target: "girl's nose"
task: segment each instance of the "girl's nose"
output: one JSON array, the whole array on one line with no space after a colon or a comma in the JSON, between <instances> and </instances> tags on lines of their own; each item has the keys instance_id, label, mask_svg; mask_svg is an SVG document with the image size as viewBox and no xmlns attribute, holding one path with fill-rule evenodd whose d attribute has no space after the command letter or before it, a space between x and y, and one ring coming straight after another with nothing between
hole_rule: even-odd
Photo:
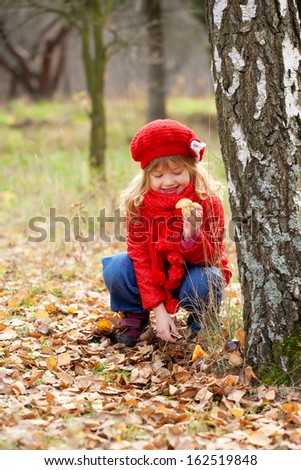
<instances>
[{"instance_id":1,"label":"girl's nose","mask_svg":"<svg viewBox=\"0 0 301 470\"><path fill-rule=\"evenodd\" d=\"M172 175L166 175L164 182L165 185L168 186L173 186L174 184L174 176Z\"/></svg>"}]
</instances>

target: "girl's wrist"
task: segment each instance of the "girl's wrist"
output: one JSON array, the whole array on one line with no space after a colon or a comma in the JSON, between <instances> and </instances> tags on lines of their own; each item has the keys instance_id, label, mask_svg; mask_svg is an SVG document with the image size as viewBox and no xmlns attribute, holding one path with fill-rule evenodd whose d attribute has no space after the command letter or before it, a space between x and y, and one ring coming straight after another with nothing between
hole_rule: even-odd
<instances>
[{"instance_id":1,"label":"girl's wrist","mask_svg":"<svg viewBox=\"0 0 301 470\"><path fill-rule=\"evenodd\" d=\"M188 233L183 232L183 241L185 242L193 240L193 241L197 241L198 238L200 234L200 228L198 228L192 232Z\"/></svg>"},{"instance_id":2,"label":"girl's wrist","mask_svg":"<svg viewBox=\"0 0 301 470\"><path fill-rule=\"evenodd\" d=\"M161 303L157 306L153 308L153 311L156 317L158 314L160 317L163 313L164 316L165 312L168 316L168 312L167 314L164 303L163 302Z\"/></svg>"}]
</instances>

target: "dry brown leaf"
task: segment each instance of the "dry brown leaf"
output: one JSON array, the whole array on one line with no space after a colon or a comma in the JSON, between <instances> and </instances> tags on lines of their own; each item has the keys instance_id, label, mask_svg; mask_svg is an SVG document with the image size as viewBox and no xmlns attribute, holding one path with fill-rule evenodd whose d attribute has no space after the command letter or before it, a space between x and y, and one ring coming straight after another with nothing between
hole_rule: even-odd
<instances>
[{"instance_id":1,"label":"dry brown leaf","mask_svg":"<svg viewBox=\"0 0 301 470\"><path fill-rule=\"evenodd\" d=\"M241 328L239 328L239 329L235 331L234 337L238 340L242 349L244 349L245 343L245 331Z\"/></svg>"},{"instance_id":2,"label":"dry brown leaf","mask_svg":"<svg viewBox=\"0 0 301 470\"><path fill-rule=\"evenodd\" d=\"M46 390L45 397L48 403L53 403L55 399L55 397L51 392L47 391Z\"/></svg>"},{"instance_id":3,"label":"dry brown leaf","mask_svg":"<svg viewBox=\"0 0 301 470\"><path fill-rule=\"evenodd\" d=\"M276 389L274 388L272 388L268 390L265 395L264 398L269 401L273 401L275 399L276 395Z\"/></svg>"},{"instance_id":4,"label":"dry brown leaf","mask_svg":"<svg viewBox=\"0 0 301 470\"><path fill-rule=\"evenodd\" d=\"M14 339L18 336L17 332L13 329L11 328L7 328L4 332L0 334L0 340L10 340Z\"/></svg>"},{"instance_id":5,"label":"dry brown leaf","mask_svg":"<svg viewBox=\"0 0 301 470\"><path fill-rule=\"evenodd\" d=\"M67 352L63 353L58 355L58 361L57 359L58 365L59 367L66 366L70 364L71 360L70 354Z\"/></svg>"},{"instance_id":6,"label":"dry brown leaf","mask_svg":"<svg viewBox=\"0 0 301 470\"><path fill-rule=\"evenodd\" d=\"M236 383L237 379L238 378L232 375L229 375L225 377L224 382L225 383L223 383L225 387L231 387Z\"/></svg>"},{"instance_id":7,"label":"dry brown leaf","mask_svg":"<svg viewBox=\"0 0 301 470\"><path fill-rule=\"evenodd\" d=\"M271 438L267 436L265 432L260 430L258 430L248 435L248 441L252 444L257 446L264 447L268 445L272 442L272 439Z\"/></svg>"},{"instance_id":8,"label":"dry brown leaf","mask_svg":"<svg viewBox=\"0 0 301 470\"><path fill-rule=\"evenodd\" d=\"M247 366L244 371L245 375L247 379L247 380L251 381L253 379L258 382L259 381L256 375L253 370L250 366Z\"/></svg>"},{"instance_id":9,"label":"dry brown leaf","mask_svg":"<svg viewBox=\"0 0 301 470\"><path fill-rule=\"evenodd\" d=\"M202 348L200 345L196 345L196 346L193 352L192 357L192 362L195 362L197 359L202 358L208 358L209 356Z\"/></svg>"},{"instance_id":10,"label":"dry brown leaf","mask_svg":"<svg viewBox=\"0 0 301 470\"><path fill-rule=\"evenodd\" d=\"M49 317L49 315L47 311L43 309L40 309L36 311L36 318L37 320L41 320L43 321L44 319L48 319Z\"/></svg>"},{"instance_id":11,"label":"dry brown leaf","mask_svg":"<svg viewBox=\"0 0 301 470\"><path fill-rule=\"evenodd\" d=\"M178 392L180 390L176 387L172 385L169 385L169 394L172 396L176 395Z\"/></svg>"},{"instance_id":12,"label":"dry brown leaf","mask_svg":"<svg viewBox=\"0 0 301 470\"><path fill-rule=\"evenodd\" d=\"M149 342L150 341L154 338L155 334L154 329L150 326L141 334L140 339L140 341L145 341Z\"/></svg>"},{"instance_id":13,"label":"dry brown leaf","mask_svg":"<svg viewBox=\"0 0 301 470\"><path fill-rule=\"evenodd\" d=\"M243 364L243 359L239 352L238 351L235 351L231 352L228 359L231 365L235 366L239 366Z\"/></svg>"},{"instance_id":14,"label":"dry brown leaf","mask_svg":"<svg viewBox=\"0 0 301 470\"><path fill-rule=\"evenodd\" d=\"M190 376L189 372L185 370L181 370L181 371L175 373L175 378L178 383L185 383L189 380Z\"/></svg>"},{"instance_id":15,"label":"dry brown leaf","mask_svg":"<svg viewBox=\"0 0 301 470\"><path fill-rule=\"evenodd\" d=\"M26 386L28 388L32 386L44 373L45 372L41 371L40 372L34 375L27 381Z\"/></svg>"},{"instance_id":16,"label":"dry brown leaf","mask_svg":"<svg viewBox=\"0 0 301 470\"><path fill-rule=\"evenodd\" d=\"M195 400L198 401L208 401L213 397L213 393L210 391L209 391L207 387L204 387L200 389L195 396Z\"/></svg>"},{"instance_id":17,"label":"dry brown leaf","mask_svg":"<svg viewBox=\"0 0 301 470\"><path fill-rule=\"evenodd\" d=\"M62 381L64 385L68 386L72 384L73 384L73 379L70 375L63 371L58 371L60 372L56 372L56 376Z\"/></svg>"},{"instance_id":18,"label":"dry brown leaf","mask_svg":"<svg viewBox=\"0 0 301 470\"><path fill-rule=\"evenodd\" d=\"M246 393L246 389L236 389L238 390L234 390L229 394L227 395L227 399L231 401L236 401L234 402L239 403L241 399L245 394Z\"/></svg>"},{"instance_id":19,"label":"dry brown leaf","mask_svg":"<svg viewBox=\"0 0 301 470\"><path fill-rule=\"evenodd\" d=\"M26 393L26 389L25 386L21 380L19 380L15 382L11 385L11 389L18 395L22 394L21 395Z\"/></svg>"}]
</instances>

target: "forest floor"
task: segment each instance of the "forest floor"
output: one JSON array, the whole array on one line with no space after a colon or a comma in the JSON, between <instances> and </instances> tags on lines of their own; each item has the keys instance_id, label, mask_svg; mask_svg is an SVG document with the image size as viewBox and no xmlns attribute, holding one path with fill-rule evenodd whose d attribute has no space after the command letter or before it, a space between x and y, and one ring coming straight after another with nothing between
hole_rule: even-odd
<instances>
[{"instance_id":1,"label":"forest floor","mask_svg":"<svg viewBox=\"0 0 301 470\"><path fill-rule=\"evenodd\" d=\"M118 315L110 313L108 295L104 286L100 269L100 256L114 252L118 247L105 248L97 244L84 249L78 244L67 250L59 250L50 244L28 243L16 233L7 233L0 238L2 252L0 286L0 445L2 449L111 449L233 449L301 449L301 399L300 388L281 385L268 386L259 382L251 368L243 366L243 331L239 328L240 350L233 355L219 345L209 351L208 345L189 338L185 328L185 313L178 315L176 322L183 336L175 345L167 344L153 336L131 348L113 342L101 332L118 322ZM233 283L226 293L226 311L230 302L236 308L240 307L239 285ZM208 353L208 357L200 355L194 358L197 343ZM233 339L224 332L224 343Z\"/></svg>"}]
</instances>

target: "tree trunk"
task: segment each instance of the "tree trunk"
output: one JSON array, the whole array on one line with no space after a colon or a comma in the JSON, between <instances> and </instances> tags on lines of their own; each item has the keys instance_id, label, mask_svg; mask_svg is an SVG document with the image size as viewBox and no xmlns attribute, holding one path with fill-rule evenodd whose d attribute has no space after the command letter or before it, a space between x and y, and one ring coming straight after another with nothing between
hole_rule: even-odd
<instances>
[{"instance_id":1,"label":"tree trunk","mask_svg":"<svg viewBox=\"0 0 301 470\"><path fill-rule=\"evenodd\" d=\"M165 71L164 67L165 63L164 56L163 33L162 23L163 21L160 0L144 0L144 9L147 21L148 43L149 56L148 57L149 62L148 71L148 104L149 102L148 117L149 121L166 117L165 104Z\"/></svg>"},{"instance_id":2,"label":"tree trunk","mask_svg":"<svg viewBox=\"0 0 301 470\"><path fill-rule=\"evenodd\" d=\"M87 12L83 14L83 26L81 30L82 48L88 92L91 100L91 127L90 150L90 160L91 166L97 168L98 171L104 175L105 167L106 133L106 122L104 96L104 79L106 60L106 50L103 41L103 25L104 17L99 0L92 0L90 8L90 16Z\"/></svg>"},{"instance_id":3,"label":"tree trunk","mask_svg":"<svg viewBox=\"0 0 301 470\"><path fill-rule=\"evenodd\" d=\"M230 203L233 219L236 224L236 245L240 279L244 303L243 312L246 335L245 356L246 362L254 367L261 378L268 382L279 381L286 382L301 378L301 247L300 224L300 141L301 110L300 105L301 73L300 25L295 1L263 0L249 0L242 3L236 0L207 0L207 20L213 60L212 72L215 85L219 132L223 157L227 175Z\"/></svg>"}]
</instances>

